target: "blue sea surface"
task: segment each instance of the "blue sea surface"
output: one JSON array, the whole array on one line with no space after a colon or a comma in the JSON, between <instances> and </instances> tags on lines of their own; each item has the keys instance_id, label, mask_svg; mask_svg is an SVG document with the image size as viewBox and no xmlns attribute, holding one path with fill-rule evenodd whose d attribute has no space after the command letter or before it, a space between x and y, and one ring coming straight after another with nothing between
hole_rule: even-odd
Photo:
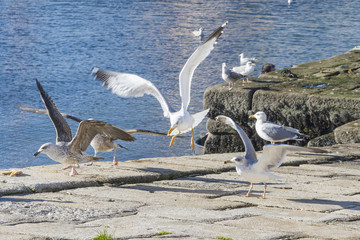
<instances>
[{"instance_id":1,"label":"blue sea surface","mask_svg":"<svg viewBox=\"0 0 360 240\"><path fill-rule=\"evenodd\" d=\"M44 142L55 142L55 130L49 118L45 115L23 112L17 106L44 108L35 83L37 78L61 111L85 119L91 118L106 121L124 129L140 128L167 133L170 121L163 117L161 108L156 99L150 96L139 98L121 98L111 93L90 75L92 67L135 74L152 81L167 98L175 110L180 108L178 76L185 62L201 42L190 33L200 27L205 28L205 35L209 34L223 23L230 21L210 56L202 62L195 72L192 85L190 112L195 113L203 109L203 95L206 88L213 85L224 83L221 77L221 63L226 62L228 66L235 66L239 64L238 53L259 58L254 76L259 75L263 63L274 63L278 70L292 65L330 57L347 51L360 43L360 11L357 0L340 1L334 0L300 0L290 5L284 0L172 1L120 0L98 1L91 0L75 1L66 0L62 1L48 0L27 1L0 0L0 162L0 168L23 167L56 163L42 153L34 159L33 155ZM118 150L117 155L119 160L188 155L194 154L190 147L190 134L175 140L175 145L169 149L170 138L142 135L138 134L135 142L118 142L130 150ZM205 120L195 131L196 136L206 133ZM113 152L98 154L111 162ZM68 120L74 135L78 124ZM88 151L91 155L94 151L89 147Z\"/></svg>"}]
</instances>

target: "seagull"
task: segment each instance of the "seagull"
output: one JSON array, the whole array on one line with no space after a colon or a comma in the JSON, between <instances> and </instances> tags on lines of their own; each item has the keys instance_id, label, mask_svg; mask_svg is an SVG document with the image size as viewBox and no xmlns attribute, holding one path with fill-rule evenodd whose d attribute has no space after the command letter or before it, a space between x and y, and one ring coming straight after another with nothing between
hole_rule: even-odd
<instances>
[{"instance_id":1,"label":"seagull","mask_svg":"<svg viewBox=\"0 0 360 240\"><path fill-rule=\"evenodd\" d=\"M99 134L98 134L91 140L90 144L94 149L94 157L97 157L97 153L100 152L109 152L113 150L114 150L113 166L114 165L118 165L118 161L116 157L116 149L118 148L122 148L128 150L127 148L119 144L114 142L114 141L118 139L114 139L105 135ZM130 134L143 134L161 136L167 136L167 134L141 129L130 129L126 130L122 130ZM39 109L26 107L22 106L18 106L19 109L26 111L35 113L48 114L47 110L43 109ZM79 123L83 120L79 118L65 113L59 113L64 117L70 119Z\"/></svg>"},{"instance_id":2,"label":"seagull","mask_svg":"<svg viewBox=\"0 0 360 240\"><path fill-rule=\"evenodd\" d=\"M63 169L67 169L71 168L70 176L78 174L75 168L81 162L99 160L104 158L91 156L86 153L85 152L93 139L97 134L105 135L113 139L121 139L127 141L134 141L135 137L119 128L105 122L94 120L84 120L80 122L77 132L74 138L72 138L72 133L70 128L63 116L60 113L55 104L48 94L45 91L38 80L35 81L50 118L56 130L56 144L51 143L51 142L43 144L34 155L35 157L41 153L45 154L53 160L60 163L71 164Z\"/></svg>"},{"instance_id":3,"label":"seagull","mask_svg":"<svg viewBox=\"0 0 360 240\"><path fill-rule=\"evenodd\" d=\"M249 61L244 65L242 65L237 67L233 67L232 71L242 75L248 77L250 75L254 72L255 68L256 65L250 61ZM247 80L247 82L251 82L248 79L247 77Z\"/></svg>"},{"instance_id":4,"label":"seagull","mask_svg":"<svg viewBox=\"0 0 360 240\"><path fill-rule=\"evenodd\" d=\"M203 32L204 29L203 28L199 28L199 30L196 30L192 32L193 35L197 37L203 37L204 33Z\"/></svg>"},{"instance_id":5,"label":"seagull","mask_svg":"<svg viewBox=\"0 0 360 240\"><path fill-rule=\"evenodd\" d=\"M288 152L292 151L303 152L326 153L326 151L320 149L312 148L308 148L296 146L282 144L276 145L265 145L263 148L263 152L261 156L257 158L255 150L250 140L242 128L237 125L232 119L226 116L221 115L216 117L216 121L227 124L238 132L245 146L245 156L238 156L224 162L225 163L235 163L237 173L242 176L245 180L250 182L251 184L247 194L244 196L249 197L254 183L264 183L264 190L263 194L260 198L265 198L267 186L266 182L272 179L281 177L270 172L270 171L279 167L282 163L286 156Z\"/></svg>"},{"instance_id":6,"label":"seagull","mask_svg":"<svg viewBox=\"0 0 360 240\"><path fill-rule=\"evenodd\" d=\"M231 70L226 67L226 63L222 63L222 76L223 80L229 83L229 91L233 88L234 82L240 79L244 78L244 76Z\"/></svg>"},{"instance_id":7,"label":"seagull","mask_svg":"<svg viewBox=\"0 0 360 240\"><path fill-rule=\"evenodd\" d=\"M95 76L95 79L101 80L105 86L113 92L121 97L141 97L147 94L154 96L159 102L162 108L164 117L170 118L170 128L167 134L172 136L170 147L172 146L176 137L182 133L192 131L190 147L194 150L194 139L193 137L194 129L205 117L209 111L209 109L197 113L192 115L188 112L188 106L190 102L190 91L193 74L198 65L208 56L213 49L219 37L220 37L227 22L226 22L213 32L195 51L186 62L179 75L179 87L182 103L180 111L175 112L164 97L152 82L133 74L105 71L101 71L97 68L93 68L92 72Z\"/></svg>"},{"instance_id":8,"label":"seagull","mask_svg":"<svg viewBox=\"0 0 360 240\"><path fill-rule=\"evenodd\" d=\"M254 57L250 58L246 58L244 57L244 53L240 53L242 54L239 54L240 60L240 66L244 65L248 62L256 63L258 60Z\"/></svg>"},{"instance_id":9,"label":"seagull","mask_svg":"<svg viewBox=\"0 0 360 240\"><path fill-rule=\"evenodd\" d=\"M270 144L274 144L277 142L283 142L289 140L304 140L300 138L299 139L299 135L304 136L299 130L294 128L281 125L268 121L266 121L267 117L265 113L261 111L253 115L250 115L249 118L256 118L256 122L255 127L257 134L263 139L272 143Z\"/></svg>"}]
</instances>

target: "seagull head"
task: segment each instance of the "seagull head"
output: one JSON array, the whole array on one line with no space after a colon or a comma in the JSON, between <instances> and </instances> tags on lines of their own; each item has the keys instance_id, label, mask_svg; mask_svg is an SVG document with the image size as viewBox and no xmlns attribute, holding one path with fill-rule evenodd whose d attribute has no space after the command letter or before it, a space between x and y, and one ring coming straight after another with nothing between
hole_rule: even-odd
<instances>
[{"instance_id":1,"label":"seagull head","mask_svg":"<svg viewBox=\"0 0 360 240\"><path fill-rule=\"evenodd\" d=\"M225 161L224 160L224 164L233 163L238 167L239 167L247 163L246 159L245 158L241 156L236 156L238 157L235 157L229 160Z\"/></svg>"},{"instance_id":2,"label":"seagull head","mask_svg":"<svg viewBox=\"0 0 360 240\"><path fill-rule=\"evenodd\" d=\"M33 156L35 157L41 153L47 154L51 152L53 148L54 144L52 143L46 143L42 145L39 149Z\"/></svg>"},{"instance_id":3,"label":"seagull head","mask_svg":"<svg viewBox=\"0 0 360 240\"><path fill-rule=\"evenodd\" d=\"M256 118L257 120L266 121L267 116L266 115L264 112L260 111L254 114L255 115L250 115L249 118Z\"/></svg>"}]
</instances>

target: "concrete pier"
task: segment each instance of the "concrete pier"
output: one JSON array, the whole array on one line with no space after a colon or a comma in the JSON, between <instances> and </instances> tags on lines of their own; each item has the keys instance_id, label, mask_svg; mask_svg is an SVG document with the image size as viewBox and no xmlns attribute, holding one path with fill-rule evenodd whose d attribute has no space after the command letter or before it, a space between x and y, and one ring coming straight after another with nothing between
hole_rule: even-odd
<instances>
[{"instance_id":1,"label":"concrete pier","mask_svg":"<svg viewBox=\"0 0 360 240\"><path fill-rule=\"evenodd\" d=\"M268 184L267 199L259 199L264 189L263 184L255 185L251 197L244 197L250 184L242 180L235 171L235 165L224 165L224 161L243 153L209 154L209 155L146 159L122 162L116 167L111 166L111 162L100 162L90 166L81 165L78 176L68 177L68 170L62 170L60 164L19 169L24 173L18 177L0 176L0 239L91 239L105 230L116 239L355 239L360 239L360 144L348 144L328 147L329 153L324 155L302 154L289 154L283 165L273 172L281 177ZM9 170L4 168L1 172Z\"/></svg>"}]
</instances>

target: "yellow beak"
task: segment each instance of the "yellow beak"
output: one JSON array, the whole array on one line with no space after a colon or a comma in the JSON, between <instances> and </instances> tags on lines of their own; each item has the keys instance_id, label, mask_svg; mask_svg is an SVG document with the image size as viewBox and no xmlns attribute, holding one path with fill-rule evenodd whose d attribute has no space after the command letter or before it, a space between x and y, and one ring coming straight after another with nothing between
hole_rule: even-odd
<instances>
[{"instance_id":1,"label":"yellow beak","mask_svg":"<svg viewBox=\"0 0 360 240\"><path fill-rule=\"evenodd\" d=\"M175 128L170 128L168 132L168 135L172 134L171 133L174 129Z\"/></svg>"},{"instance_id":2,"label":"yellow beak","mask_svg":"<svg viewBox=\"0 0 360 240\"><path fill-rule=\"evenodd\" d=\"M232 162L230 160L226 160L225 162L224 160L224 164L228 164Z\"/></svg>"},{"instance_id":3,"label":"yellow beak","mask_svg":"<svg viewBox=\"0 0 360 240\"><path fill-rule=\"evenodd\" d=\"M254 115L250 115L249 118L251 119L256 117Z\"/></svg>"}]
</instances>

